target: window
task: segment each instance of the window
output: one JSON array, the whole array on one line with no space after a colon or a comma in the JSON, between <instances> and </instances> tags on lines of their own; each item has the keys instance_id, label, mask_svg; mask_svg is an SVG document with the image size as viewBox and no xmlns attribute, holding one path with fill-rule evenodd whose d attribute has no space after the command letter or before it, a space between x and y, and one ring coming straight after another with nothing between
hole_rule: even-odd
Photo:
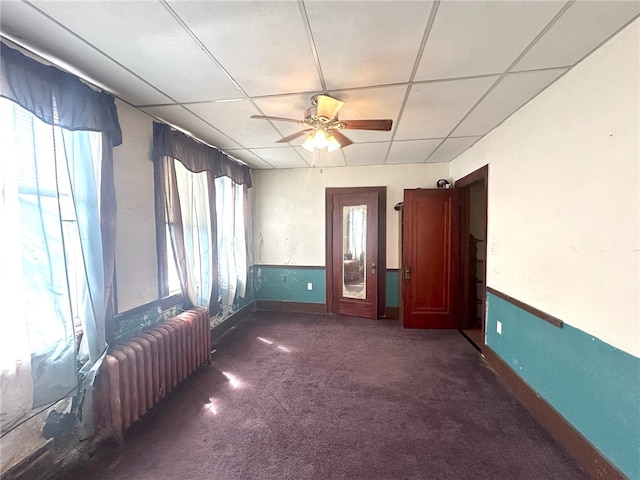
<instances>
[{"instance_id":1,"label":"window","mask_svg":"<svg viewBox=\"0 0 640 480\"><path fill-rule=\"evenodd\" d=\"M208 307L212 315L219 313L220 307L227 309L232 306L238 296L243 297L245 293L247 266L247 258L245 233L247 189L251 187L250 169L234 160L219 150L201 143L163 124L154 122L152 156L154 163L159 274L161 295L166 295L179 278L180 289L186 302Z\"/></svg>"},{"instance_id":2,"label":"window","mask_svg":"<svg viewBox=\"0 0 640 480\"><path fill-rule=\"evenodd\" d=\"M219 296L223 310L230 308L233 304L236 296L244 297L246 288L247 266L245 225L244 213L245 209L244 198L244 190L242 186L235 183L228 177L220 177L215 180L216 194L217 239L218 259Z\"/></svg>"},{"instance_id":3,"label":"window","mask_svg":"<svg viewBox=\"0 0 640 480\"><path fill-rule=\"evenodd\" d=\"M174 161L180 204L187 273L190 295L194 304L208 306L210 302L212 291L212 284L211 279L214 274L212 254L214 247L211 237L211 225L210 202L206 172L196 173L190 172L178 161Z\"/></svg>"},{"instance_id":4,"label":"window","mask_svg":"<svg viewBox=\"0 0 640 480\"><path fill-rule=\"evenodd\" d=\"M4 340L0 348L0 374L4 385L33 392L35 407L54 398L62 398L78 385L78 362L83 363L88 359L87 346L81 341L88 317L96 314L96 301L102 309L104 292L97 296L89 289L90 277L102 276L98 194L101 163L101 133L82 131L70 131L46 124L21 107L0 97L0 147L2 151L0 217L3 225L8 226L0 255L4 305L10 305L11 315L3 315L0 335ZM31 409L31 399L24 395L11 413L11 404L4 406L6 399L3 391L2 425L7 426L15 415L22 415ZM34 385L23 384L25 369L30 369Z\"/></svg>"},{"instance_id":5,"label":"window","mask_svg":"<svg viewBox=\"0 0 640 480\"><path fill-rule=\"evenodd\" d=\"M11 168L15 168L15 178L6 178L7 182L15 182L21 207L13 221L22 226L23 236L30 236L31 223L27 223L30 205L39 205L45 210L43 222L56 221L59 214L61 229L60 233L61 247L67 278L70 315L73 319L76 333L82 333L81 310L81 302L85 286L82 248L69 169L66 160L67 150L73 146L69 144L69 135L83 136L89 144L91 158L84 158L92 166L94 179L99 186L101 135L95 132L64 133L61 128L47 125L22 108L7 100L1 99L1 113L5 123L2 128L0 144L4 145L3 156L8 166L12 159ZM76 198L80 208L87 207L85 198ZM35 293L26 291L27 298ZM20 252L14 252L16 256L21 256Z\"/></svg>"},{"instance_id":6,"label":"window","mask_svg":"<svg viewBox=\"0 0 640 480\"><path fill-rule=\"evenodd\" d=\"M224 176L215 179L215 211L213 218L216 223L216 239L212 242L211 235L212 230L208 178L207 172L194 173L185 168L179 161L174 160L175 173L180 202L180 217L182 221L182 231L187 283L186 289L194 304L209 306L213 287L217 290L213 297L224 310L228 310L233 304L237 296L243 297L245 293L247 266L244 211L245 207L243 186L235 183L228 177ZM176 259L179 258L176 246L179 233L175 231L176 225L169 221L171 216L165 208L167 281L170 294L180 290L179 277Z\"/></svg>"}]
</instances>

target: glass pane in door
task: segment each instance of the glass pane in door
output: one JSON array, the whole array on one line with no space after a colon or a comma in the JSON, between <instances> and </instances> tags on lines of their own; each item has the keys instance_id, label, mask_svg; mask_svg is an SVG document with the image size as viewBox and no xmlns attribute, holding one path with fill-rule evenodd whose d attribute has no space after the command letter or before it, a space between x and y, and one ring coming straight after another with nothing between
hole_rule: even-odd
<instances>
[{"instance_id":1,"label":"glass pane in door","mask_svg":"<svg viewBox=\"0 0 640 480\"><path fill-rule=\"evenodd\" d=\"M366 272L365 268L366 256L367 221L367 205L343 206L342 224L343 238L342 246L343 258L343 279L342 292L344 298L362 299L366 299Z\"/></svg>"}]
</instances>

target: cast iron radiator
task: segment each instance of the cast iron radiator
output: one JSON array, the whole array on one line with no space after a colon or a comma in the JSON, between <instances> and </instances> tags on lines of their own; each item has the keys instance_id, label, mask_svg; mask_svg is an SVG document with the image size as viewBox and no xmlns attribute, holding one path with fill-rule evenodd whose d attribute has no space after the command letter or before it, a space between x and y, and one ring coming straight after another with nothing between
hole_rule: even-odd
<instances>
[{"instance_id":1,"label":"cast iron radiator","mask_svg":"<svg viewBox=\"0 0 640 480\"><path fill-rule=\"evenodd\" d=\"M95 381L94 404L96 431L101 438L113 437L121 443L124 431L198 367L210 359L211 341L210 334L209 311L203 307L195 307L130 338L110 347Z\"/></svg>"}]
</instances>

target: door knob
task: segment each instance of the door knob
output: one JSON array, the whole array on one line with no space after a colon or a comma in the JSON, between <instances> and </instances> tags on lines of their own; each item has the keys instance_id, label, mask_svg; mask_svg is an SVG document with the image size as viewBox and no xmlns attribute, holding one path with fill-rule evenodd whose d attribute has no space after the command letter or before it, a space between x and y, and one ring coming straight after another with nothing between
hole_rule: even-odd
<instances>
[{"instance_id":1,"label":"door knob","mask_svg":"<svg viewBox=\"0 0 640 480\"><path fill-rule=\"evenodd\" d=\"M405 280L409 280L411 278L411 274L410 269L409 267L405 267L404 270L404 278Z\"/></svg>"},{"instance_id":2,"label":"door knob","mask_svg":"<svg viewBox=\"0 0 640 480\"><path fill-rule=\"evenodd\" d=\"M376 272L377 267L375 263L372 263L371 266L371 273L373 274L377 273Z\"/></svg>"}]
</instances>

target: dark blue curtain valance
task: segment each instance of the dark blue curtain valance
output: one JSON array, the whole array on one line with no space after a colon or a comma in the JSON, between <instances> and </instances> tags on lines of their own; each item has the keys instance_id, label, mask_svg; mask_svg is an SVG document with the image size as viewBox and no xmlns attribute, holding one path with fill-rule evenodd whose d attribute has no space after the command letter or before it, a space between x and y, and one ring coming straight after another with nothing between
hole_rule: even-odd
<instances>
[{"instance_id":1,"label":"dark blue curtain valance","mask_svg":"<svg viewBox=\"0 0 640 480\"><path fill-rule=\"evenodd\" d=\"M46 123L59 126L69 130L79 130L98 131L107 134L113 146L120 145L123 140L113 96L106 93L95 91L76 77L55 67L42 64L9 47L4 43L0 43L0 96L10 99Z\"/></svg>"},{"instance_id":2,"label":"dark blue curtain valance","mask_svg":"<svg viewBox=\"0 0 640 480\"><path fill-rule=\"evenodd\" d=\"M189 170L195 173L210 171L214 178L225 176L231 178L234 182L248 187L252 186L249 167L236 162L224 153L217 149L198 142L184 134L175 130L164 124L153 122L153 162L161 161L162 157L170 157L178 160Z\"/></svg>"}]
</instances>

